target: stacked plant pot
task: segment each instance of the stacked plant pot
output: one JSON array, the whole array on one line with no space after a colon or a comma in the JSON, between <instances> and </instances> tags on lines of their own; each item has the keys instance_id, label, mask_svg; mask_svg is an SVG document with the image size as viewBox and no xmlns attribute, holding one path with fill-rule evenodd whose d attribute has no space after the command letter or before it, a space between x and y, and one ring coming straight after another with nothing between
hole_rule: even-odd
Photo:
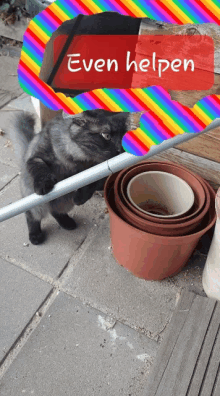
<instances>
[{"instance_id":1,"label":"stacked plant pot","mask_svg":"<svg viewBox=\"0 0 220 396\"><path fill-rule=\"evenodd\" d=\"M139 163L110 176L106 181L104 194L110 217L110 229L113 254L118 263L130 271L136 276L149 280L160 280L177 274L187 263L201 237L214 226L216 220L215 203L215 192L208 182L196 174L190 171L186 167L170 162L162 162L144 161ZM170 174L175 176L185 182L193 192L194 200L192 207L182 215L170 216L155 215L140 209L131 199L128 195L129 187L137 175L146 174L149 172L164 172L164 176Z\"/></svg>"}]
</instances>

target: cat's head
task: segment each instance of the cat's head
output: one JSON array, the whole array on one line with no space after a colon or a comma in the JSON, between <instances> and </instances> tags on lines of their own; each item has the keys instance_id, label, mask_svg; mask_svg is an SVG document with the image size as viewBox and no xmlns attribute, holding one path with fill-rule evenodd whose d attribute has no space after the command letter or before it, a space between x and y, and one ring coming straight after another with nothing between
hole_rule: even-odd
<instances>
[{"instance_id":1,"label":"cat's head","mask_svg":"<svg viewBox=\"0 0 220 396\"><path fill-rule=\"evenodd\" d=\"M125 151L122 146L122 138L128 131L137 129L139 126L139 121L142 114L141 112L137 113L119 112L113 112L101 109L97 109L95 110L88 110L72 116L64 116L64 119L68 120L69 124L70 137L79 145L80 149L84 151L87 156L92 157L98 161L96 162L101 162L113 157Z\"/></svg>"}]
</instances>

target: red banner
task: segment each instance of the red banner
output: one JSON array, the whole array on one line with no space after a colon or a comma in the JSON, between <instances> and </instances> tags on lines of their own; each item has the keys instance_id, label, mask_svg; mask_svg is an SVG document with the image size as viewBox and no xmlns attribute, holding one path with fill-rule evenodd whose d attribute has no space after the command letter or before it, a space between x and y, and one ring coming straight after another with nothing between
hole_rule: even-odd
<instances>
[{"instance_id":1,"label":"red banner","mask_svg":"<svg viewBox=\"0 0 220 396\"><path fill-rule=\"evenodd\" d=\"M123 89L134 88L147 88L148 86L159 85L168 90L209 90L214 84L214 43L212 37L196 35L192 36L156 35L141 35L137 36L131 35L82 35L75 36L57 70L52 86L61 90L89 90L105 88ZM56 63L68 36L62 35L56 38L54 42L54 64Z\"/></svg>"}]
</instances>

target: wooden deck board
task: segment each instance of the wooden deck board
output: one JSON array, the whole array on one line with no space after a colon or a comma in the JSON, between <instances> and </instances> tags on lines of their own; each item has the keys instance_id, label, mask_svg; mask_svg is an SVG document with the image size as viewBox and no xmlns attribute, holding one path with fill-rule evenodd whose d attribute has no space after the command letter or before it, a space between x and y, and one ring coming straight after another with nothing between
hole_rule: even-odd
<instances>
[{"instance_id":1,"label":"wooden deck board","mask_svg":"<svg viewBox=\"0 0 220 396\"><path fill-rule=\"evenodd\" d=\"M185 299L181 298L178 304L178 310L175 311L176 317L173 313L169 326L169 331L165 335L161 347L158 352L156 362L153 367L153 369L148 382L148 391L145 396L154 396L156 393L158 385L160 382L166 369L167 363L169 360L173 350L173 347L181 331L183 326L189 310L192 304L194 297L194 293L187 293L184 298ZM173 334L172 339L169 335L170 333ZM157 364L158 361L161 364Z\"/></svg>"},{"instance_id":2,"label":"wooden deck board","mask_svg":"<svg viewBox=\"0 0 220 396\"><path fill-rule=\"evenodd\" d=\"M199 393L202 387L202 383L204 376L205 378L205 373L209 363L214 346L215 340L217 336L219 328L220 308L220 304L217 304L216 310L215 311L210 325L209 330L205 338L203 348L201 352L200 358L195 368L195 372L192 380L190 390L187 396L199 396Z\"/></svg>"},{"instance_id":3,"label":"wooden deck board","mask_svg":"<svg viewBox=\"0 0 220 396\"><path fill-rule=\"evenodd\" d=\"M206 298L184 290L172 318L168 329L160 348L147 384L146 396L219 396L220 392L220 375L219 371L220 353L220 303L213 299Z\"/></svg>"},{"instance_id":4,"label":"wooden deck board","mask_svg":"<svg viewBox=\"0 0 220 396\"><path fill-rule=\"evenodd\" d=\"M194 154L213 161L220 163L220 127L219 127L217 128L216 128L212 131L205 133L195 137L195 138L188 141L180 144L176 146L176 148L192 154Z\"/></svg>"},{"instance_id":5,"label":"wooden deck board","mask_svg":"<svg viewBox=\"0 0 220 396\"><path fill-rule=\"evenodd\" d=\"M154 161L170 161L184 166L193 172L201 176L211 184L216 192L220 185L220 163L213 161L207 159L190 153L185 152L176 148L172 148L154 156L149 160ZM199 154L202 155L202 153Z\"/></svg>"},{"instance_id":6,"label":"wooden deck board","mask_svg":"<svg viewBox=\"0 0 220 396\"><path fill-rule=\"evenodd\" d=\"M212 354L211 353L209 364L206 370L206 375L203 381L201 392L201 395L199 393L199 396L209 396L209 395L214 396L212 392L214 387L216 388L216 384L217 385L219 389L219 379L220 371L219 373L220 352L220 340L219 327L218 329L218 333L216 339L217 340L213 340L213 345L214 343ZM215 396L219 395L220 393L218 393L215 389Z\"/></svg>"},{"instance_id":7,"label":"wooden deck board","mask_svg":"<svg viewBox=\"0 0 220 396\"><path fill-rule=\"evenodd\" d=\"M217 380L215 386L215 390L214 388L213 393L214 391L213 396L219 396L220 394L220 374L219 376L220 372L220 368L218 371L218 373Z\"/></svg>"}]
</instances>

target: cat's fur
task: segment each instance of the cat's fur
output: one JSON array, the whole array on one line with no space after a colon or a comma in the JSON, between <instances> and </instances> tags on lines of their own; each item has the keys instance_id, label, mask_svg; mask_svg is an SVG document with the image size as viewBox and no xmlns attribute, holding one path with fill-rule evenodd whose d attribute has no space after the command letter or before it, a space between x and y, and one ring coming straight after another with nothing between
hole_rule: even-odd
<instances>
[{"instance_id":1,"label":"cat's fur","mask_svg":"<svg viewBox=\"0 0 220 396\"><path fill-rule=\"evenodd\" d=\"M139 126L133 124L131 113L114 113L100 109L100 110L89 110L66 119L61 114L48 122L39 134L34 134L34 117L28 113L22 113L17 116L14 123L12 139L20 161L21 169L21 192L23 197L35 193L43 195L51 191L56 183L115 156L124 151L121 144L123 135L130 130L135 129ZM41 229L41 221L49 212L63 228L71 230L76 227L76 223L67 213L76 205L81 205L91 198L95 191L103 189L105 178L78 190L29 210L25 213L29 232L29 238L32 244L39 244L44 241L45 235Z\"/></svg>"}]
</instances>

